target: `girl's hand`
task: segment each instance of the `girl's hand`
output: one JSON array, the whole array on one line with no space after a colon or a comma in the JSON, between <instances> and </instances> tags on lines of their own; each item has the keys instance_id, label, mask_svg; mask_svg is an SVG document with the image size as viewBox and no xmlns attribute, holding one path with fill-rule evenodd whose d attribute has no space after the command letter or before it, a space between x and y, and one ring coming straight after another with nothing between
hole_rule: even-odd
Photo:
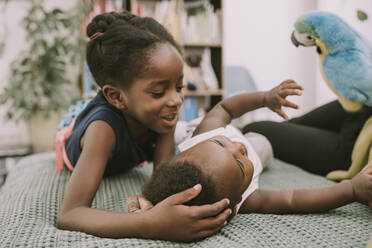
<instances>
[{"instance_id":1,"label":"girl's hand","mask_svg":"<svg viewBox=\"0 0 372 248\"><path fill-rule=\"evenodd\" d=\"M218 232L221 228L227 224L227 219L230 215L232 211L226 208L229 204L229 199L224 199L211 205L195 206L187 206L183 204L189 201L198 195L201 191L201 185L199 184L194 187L173 195L167 198L153 207L142 213L146 215L148 229L147 227L145 236L148 238L155 238L176 241L188 242L201 239L212 235Z\"/></svg>"},{"instance_id":2,"label":"girl's hand","mask_svg":"<svg viewBox=\"0 0 372 248\"><path fill-rule=\"evenodd\" d=\"M355 176L350 181L352 185L354 197L355 201L368 205L372 208L372 166L369 166L360 172Z\"/></svg>"},{"instance_id":3,"label":"girl's hand","mask_svg":"<svg viewBox=\"0 0 372 248\"><path fill-rule=\"evenodd\" d=\"M263 106L267 107L278 114L282 117L287 121L288 121L288 116L282 111L281 107L283 106L298 109L298 105L295 104L287 100L286 99L287 96L292 95L298 95L298 96L302 95L302 92L298 90L303 90L302 86L298 85L295 81L291 80L286 80L281 83L281 84L274 88L269 91L265 92L263 102Z\"/></svg>"},{"instance_id":4,"label":"girl's hand","mask_svg":"<svg viewBox=\"0 0 372 248\"><path fill-rule=\"evenodd\" d=\"M126 206L129 213L145 211L153 207L153 204L142 195L137 195L128 197L126 202Z\"/></svg>"}]
</instances>

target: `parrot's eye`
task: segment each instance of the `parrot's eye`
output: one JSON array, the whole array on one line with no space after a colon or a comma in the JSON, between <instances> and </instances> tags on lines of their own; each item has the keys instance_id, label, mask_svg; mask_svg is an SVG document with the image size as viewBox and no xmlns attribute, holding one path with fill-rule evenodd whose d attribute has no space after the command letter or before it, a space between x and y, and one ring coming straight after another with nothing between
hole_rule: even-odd
<instances>
[{"instance_id":1,"label":"parrot's eye","mask_svg":"<svg viewBox=\"0 0 372 248\"><path fill-rule=\"evenodd\" d=\"M307 36L307 39L312 40L313 40L313 37L309 36Z\"/></svg>"}]
</instances>

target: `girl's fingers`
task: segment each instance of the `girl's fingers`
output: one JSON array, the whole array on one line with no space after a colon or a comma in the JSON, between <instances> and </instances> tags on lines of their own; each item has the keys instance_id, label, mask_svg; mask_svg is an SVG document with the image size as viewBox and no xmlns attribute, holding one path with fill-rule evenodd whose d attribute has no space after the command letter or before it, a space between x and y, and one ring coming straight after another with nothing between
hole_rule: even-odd
<instances>
[{"instance_id":1,"label":"girl's fingers","mask_svg":"<svg viewBox=\"0 0 372 248\"><path fill-rule=\"evenodd\" d=\"M208 204L200 206L195 206L189 207L194 211L193 215L195 219L199 219L206 218L218 215L218 217L225 219L230 216L231 212L231 210L229 209L225 209L227 208L229 204L229 200L228 199L224 199L220 201L213 204Z\"/></svg>"},{"instance_id":2,"label":"girl's fingers","mask_svg":"<svg viewBox=\"0 0 372 248\"><path fill-rule=\"evenodd\" d=\"M141 210L145 210L149 209L153 207L153 204L143 196L142 195L138 197L138 200L140 207Z\"/></svg>"},{"instance_id":3,"label":"girl's fingers","mask_svg":"<svg viewBox=\"0 0 372 248\"><path fill-rule=\"evenodd\" d=\"M136 211L140 209L140 205L138 199L138 197L136 196L132 196L128 197L128 198L126 202L127 209L129 213L135 212Z\"/></svg>"},{"instance_id":4,"label":"girl's fingers","mask_svg":"<svg viewBox=\"0 0 372 248\"><path fill-rule=\"evenodd\" d=\"M201 192L202 188L200 184L198 184L193 187L178 193L171 196L170 196L164 200L172 205L181 205L193 199L194 198Z\"/></svg>"},{"instance_id":5,"label":"girl's fingers","mask_svg":"<svg viewBox=\"0 0 372 248\"><path fill-rule=\"evenodd\" d=\"M226 210L222 212L222 213L215 217L211 217L202 219L198 221L199 231L212 230L217 229L215 228L220 228L227 224L227 218L230 217L231 213L231 209L226 209Z\"/></svg>"}]
</instances>

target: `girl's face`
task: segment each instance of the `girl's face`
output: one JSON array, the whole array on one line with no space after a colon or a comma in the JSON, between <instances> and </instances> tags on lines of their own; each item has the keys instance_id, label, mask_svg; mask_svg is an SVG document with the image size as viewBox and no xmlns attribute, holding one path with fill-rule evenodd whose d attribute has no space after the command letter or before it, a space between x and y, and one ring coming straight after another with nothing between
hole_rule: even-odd
<instances>
[{"instance_id":1,"label":"girl's face","mask_svg":"<svg viewBox=\"0 0 372 248\"><path fill-rule=\"evenodd\" d=\"M248 158L247 150L244 145L238 142L234 142L224 136L216 136L198 144L186 151L190 158L195 164L199 164L204 173L211 176L216 185L216 189L221 199L226 197L230 199L230 206L233 210L236 205L240 202L242 198L241 196L248 187L251 182L253 174L253 164Z\"/></svg>"},{"instance_id":2,"label":"girl's face","mask_svg":"<svg viewBox=\"0 0 372 248\"><path fill-rule=\"evenodd\" d=\"M182 92L183 84L183 60L179 52L171 44L165 43L157 46L151 55L147 70L140 78L135 79L130 87L126 92L127 102L127 108L124 112L125 116L135 123L139 124L138 128L149 128L158 133L166 133L171 131L175 126L178 120L178 111L183 101L184 97Z\"/></svg>"}]
</instances>

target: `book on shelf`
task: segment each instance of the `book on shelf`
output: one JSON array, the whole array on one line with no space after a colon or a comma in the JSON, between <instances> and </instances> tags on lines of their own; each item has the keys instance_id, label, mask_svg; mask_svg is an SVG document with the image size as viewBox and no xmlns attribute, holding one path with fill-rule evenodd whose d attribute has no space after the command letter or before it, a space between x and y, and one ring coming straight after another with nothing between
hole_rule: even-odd
<instances>
[{"instance_id":1,"label":"book on shelf","mask_svg":"<svg viewBox=\"0 0 372 248\"><path fill-rule=\"evenodd\" d=\"M190 48L185 50L185 54L184 77L188 87L186 87L190 90L209 91L207 90L214 91L219 88L218 80L211 63L211 52L210 48Z\"/></svg>"},{"instance_id":2,"label":"book on shelf","mask_svg":"<svg viewBox=\"0 0 372 248\"><path fill-rule=\"evenodd\" d=\"M143 17L152 17L164 26L173 35L174 39L178 42L182 41L182 36L181 27L179 15L183 8L183 2L178 0L157 1L135 0L131 2L131 9L133 14Z\"/></svg>"},{"instance_id":3,"label":"book on shelf","mask_svg":"<svg viewBox=\"0 0 372 248\"><path fill-rule=\"evenodd\" d=\"M222 17L220 9L214 9L214 7L209 1L203 0L198 1L184 1L184 11L182 11L180 16L181 22L181 28L183 36L183 42L186 44L221 44Z\"/></svg>"},{"instance_id":4,"label":"book on shelf","mask_svg":"<svg viewBox=\"0 0 372 248\"><path fill-rule=\"evenodd\" d=\"M86 28L87 26L93 18L97 15L107 12L119 12L123 10L123 0L85 0L86 4L91 4L91 8L87 15L86 16L83 21L82 27L82 31L85 37Z\"/></svg>"},{"instance_id":5,"label":"book on shelf","mask_svg":"<svg viewBox=\"0 0 372 248\"><path fill-rule=\"evenodd\" d=\"M167 28L170 33L174 36L175 40L183 44L221 44L221 28L222 24L221 11L220 9L215 10L213 5L208 0L198 1L184 1L174 0L158 1L136 0L131 0L131 7L132 11L135 15L152 17Z\"/></svg>"},{"instance_id":6,"label":"book on shelf","mask_svg":"<svg viewBox=\"0 0 372 248\"><path fill-rule=\"evenodd\" d=\"M86 3L91 4L91 8L90 10L84 19L81 27L83 36L87 39L86 34L86 30L87 26L92 20L96 16L103 13L108 12L119 12L123 10L123 6L126 5L126 1L122 0L85 0ZM85 60L82 70L83 72L83 98L90 98L95 96L99 88L94 79L92 75Z\"/></svg>"}]
</instances>

